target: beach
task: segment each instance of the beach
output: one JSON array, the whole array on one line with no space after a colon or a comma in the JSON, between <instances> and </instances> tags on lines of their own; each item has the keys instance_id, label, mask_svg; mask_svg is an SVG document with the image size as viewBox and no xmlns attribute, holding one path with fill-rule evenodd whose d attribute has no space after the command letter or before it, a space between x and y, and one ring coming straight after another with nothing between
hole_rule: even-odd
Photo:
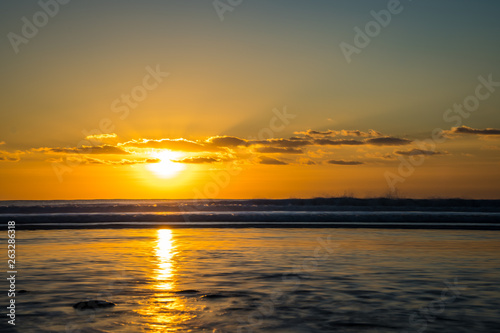
<instances>
[{"instance_id":1,"label":"beach","mask_svg":"<svg viewBox=\"0 0 500 333\"><path fill-rule=\"evenodd\" d=\"M497 287L500 276L500 232L480 230L424 230L337 228L140 228L49 230L24 230L19 222L16 226L17 276L15 289L24 291L16 295L16 324L12 332L329 332L493 332L500 327L500 293ZM80 311L73 308L73 304L90 300L103 300L117 304L111 308Z\"/></svg>"},{"instance_id":2,"label":"beach","mask_svg":"<svg viewBox=\"0 0 500 333\"><path fill-rule=\"evenodd\" d=\"M362 199L344 198L229 200L109 200L7 201L0 202L0 216L9 226L8 236L15 241L15 264L9 272L11 287L9 297L15 318L6 330L16 332L275 332L494 332L500 325L500 294L497 285L500 275L500 211L497 200L430 199L424 200L380 198Z\"/></svg>"}]
</instances>

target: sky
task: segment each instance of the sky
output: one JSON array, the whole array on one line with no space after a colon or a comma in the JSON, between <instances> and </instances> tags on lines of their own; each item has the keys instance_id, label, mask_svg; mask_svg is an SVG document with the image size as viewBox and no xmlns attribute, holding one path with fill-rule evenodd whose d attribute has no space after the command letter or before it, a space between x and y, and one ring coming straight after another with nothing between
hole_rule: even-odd
<instances>
[{"instance_id":1,"label":"sky","mask_svg":"<svg viewBox=\"0 0 500 333\"><path fill-rule=\"evenodd\" d=\"M0 130L0 200L150 198L285 198L351 195L366 197L385 195L421 198L434 197L500 198L500 43L499 1L431 0L352 1L241 0L189 1L93 1L41 0L0 3L0 84L2 99Z\"/></svg>"}]
</instances>

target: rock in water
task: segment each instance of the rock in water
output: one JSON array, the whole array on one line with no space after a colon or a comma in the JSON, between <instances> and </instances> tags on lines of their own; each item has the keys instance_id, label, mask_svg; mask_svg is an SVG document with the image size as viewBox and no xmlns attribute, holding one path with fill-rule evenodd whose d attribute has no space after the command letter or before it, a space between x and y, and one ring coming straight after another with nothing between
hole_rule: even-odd
<instances>
[{"instance_id":1,"label":"rock in water","mask_svg":"<svg viewBox=\"0 0 500 333\"><path fill-rule=\"evenodd\" d=\"M73 309L74 308L78 310L83 310L94 309L107 308L115 306L116 304L114 303L101 300L92 300L88 301L85 301L79 302L73 305Z\"/></svg>"},{"instance_id":2,"label":"rock in water","mask_svg":"<svg viewBox=\"0 0 500 333\"><path fill-rule=\"evenodd\" d=\"M187 290L174 291L174 293L179 294L196 294L200 292L199 290L189 289L185 289Z\"/></svg>"}]
</instances>

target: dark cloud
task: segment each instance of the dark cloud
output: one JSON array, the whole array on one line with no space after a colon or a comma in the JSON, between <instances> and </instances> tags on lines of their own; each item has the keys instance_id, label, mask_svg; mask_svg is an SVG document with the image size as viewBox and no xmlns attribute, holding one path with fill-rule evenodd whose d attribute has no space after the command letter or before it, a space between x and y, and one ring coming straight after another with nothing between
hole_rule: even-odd
<instances>
[{"instance_id":1,"label":"dark cloud","mask_svg":"<svg viewBox=\"0 0 500 333\"><path fill-rule=\"evenodd\" d=\"M455 127L451 129L452 130L447 133L456 134L465 134L484 135L500 135L500 129L489 128L483 129L476 129L466 126L461 126L459 127Z\"/></svg>"},{"instance_id":2,"label":"dark cloud","mask_svg":"<svg viewBox=\"0 0 500 333\"><path fill-rule=\"evenodd\" d=\"M173 160L173 162L180 163L196 164L209 163L213 163L218 162L221 160L211 157L192 157L188 158L185 158L181 160Z\"/></svg>"},{"instance_id":3,"label":"dark cloud","mask_svg":"<svg viewBox=\"0 0 500 333\"><path fill-rule=\"evenodd\" d=\"M326 163L330 164L339 165L360 165L365 163L363 162L358 161L354 161L336 160L330 160Z\"/></svg>"},{"instance_id":4,"label":"dark cloud","mask_svg":"<svg viewBox=\"0 0 500 333\"><path fill-rule=\"evenodd\" d=\"M361 145L365 144L364 142L356 140L350 139L339 139L335 140L329 139L317 139L313 141L313 143L319 145Z\"/></svg>"},{"instance_id":5,"label":"dark cloud","mask_svg":"<svg viewBox=\"0 0 500 333\"><path fill-rule=\"evenodd\" d=\"M20 161L20 157L18 156L16 156L0 155L0 161L11 162L18 162Z\"/></svg>"},{"instance_id":6,"label":"dark cloud","mask_svg":"<svg viewBox=\"0 0 500 333\"><path fill-rule=\"evenodd\" d=\"M443 152L426 150L418 149L411 149L413 150L405 151L395 151L395 154L408 156L423 155L441 155L445 154Z\"/></svg>"},{"instance_id":7,"label":"dark cloud","mask_svg":"<svg viewBox=\"0 0 500 333\"><path fill-rule=\"evenodd\" d=\"M304 133L306 134L312 136L318 135L322 136L329 135L335 135L335 131L329 130L323 131L309 130L308 130ZM305 132L301 132L303 133Z\"/></svg>"},{"instance_id":8,"label":"dark cloud","mask_svg":"<svg viewBox=\"0 0 500 333\"><path fill-rule=\"evenodd\" d=\"M296 148L291 148L271 147L258 147L260 148L256 148L255 151L261 153L274 153L293 154L300 154L304 152L300 149Z\"/></svg>"},{"instance_id":9,"label":"dark cloud","mask_svg":"<svg viewBox=\"0 0 500 333\"><path fill-rule=\"evenodd\" d=\"M368 144L380 146L389 146L406 145L411 143L413 141L406 139L392 137L384 136L386 137L381 137L371 138L364 141Z\"/></svg>"},{"instance_id":10,"label":"dark cloud","mask_svg":"<svg viewBox=\"0 0 500 333\"><path fill-rule=\"evenodd\" d=\"M270 139L266 140L256 141L250 142L255 145L258 144L266 146L272 146L286 148L296 148L311 145L311 142L307 140L299 140L293 139L295 140L285 139Z\"/></svg>"},{"instance_id":11,"label":"dark cloud","mask_svg":"<svg viewBox=\"0 0 500 333\"><path fill-rule=\"evenodd\" d=\"M249 144L247 140L246 140L231 136L219 136L217 137L212 137L207 140L207 142L214 145L218 147L231 147L244 146L248 146Z\"/></svg>"},{"instance_id":12,"label":"dark cloud","mask_svg":"<svg viewBox=\"0 0 500 333\"><path fill-rule=\"evenodd\" d=\"M274 158L268 157L262 156L264 157L260 157L260 164L273 165L286 165L289 163L284 162Z\"/></svg>"},{"instance_id":13,"label":"dark cloud","mask_svg":"<svg viewBox=\"0 0 500 333\"><path fill-rule=\"evenodd\" d=\"M296 132L294 133L297 134L304 135L308 137L321 136L331 137L340 136L349 137L347 136L356 137L372 137L381 136L382 134L376 131L370 129L367 133L359 130L337 130L339 131L334 130L318 131L310 129L306 131Z\"/></svg>"}]
</instances>

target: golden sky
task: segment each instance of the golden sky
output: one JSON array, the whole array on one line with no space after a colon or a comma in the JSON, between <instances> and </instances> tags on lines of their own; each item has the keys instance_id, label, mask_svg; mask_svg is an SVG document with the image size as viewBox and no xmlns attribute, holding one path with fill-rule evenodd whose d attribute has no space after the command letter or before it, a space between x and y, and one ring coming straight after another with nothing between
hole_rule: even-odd
<instances>
[{"instance_id":1,"label":"golden sky","mask_svg":"<svg viewBox=\"0 0 500 333\"><path fill-rule=\"evenodd\" d=\"M110 1L71 2L53 7L45 22L29 27L44 9L36 2L0 3L3 39L0 51L2 102L0 129L0 199L213 198L273 198L354 195L362 197L395 194L412 197L500 198L500 116L500 44L494 42L500 32L497 2L474 4L467 1L401 2L400 10L391 14L391 21L370 37L357 35L389 10L387 1L253 1L244 3L222 13L207 1ZM343 44L358 48L347 57Z\"/></svg>"},{"instance_id":2,"label":"golden sky","mask_svg":"<svg viewBox=\"0 0 500 333\"><path fill-rule=\"evenodd\" d=\"M385 195L396 189L400 194L419 197L434 196L496 197L498 193L498 156L500 131L493 129L479 130L464 126L456 127L424 140L391 136L372 130L366 132L355 130L298 131L291 137L269 136L288 123L300 120L287 109L275 109L271 113L270 124L250 138L240 138L232 136L214 136L190 140L182 138L142 138L123 140L115 133L92 134L70 147L38 147L25 150L1 150L2 182L8 190L3 192L4 198L43 199L72 198L261 198L307 197L343 195L371 196Z\"/></svg>"}]
</instances>

